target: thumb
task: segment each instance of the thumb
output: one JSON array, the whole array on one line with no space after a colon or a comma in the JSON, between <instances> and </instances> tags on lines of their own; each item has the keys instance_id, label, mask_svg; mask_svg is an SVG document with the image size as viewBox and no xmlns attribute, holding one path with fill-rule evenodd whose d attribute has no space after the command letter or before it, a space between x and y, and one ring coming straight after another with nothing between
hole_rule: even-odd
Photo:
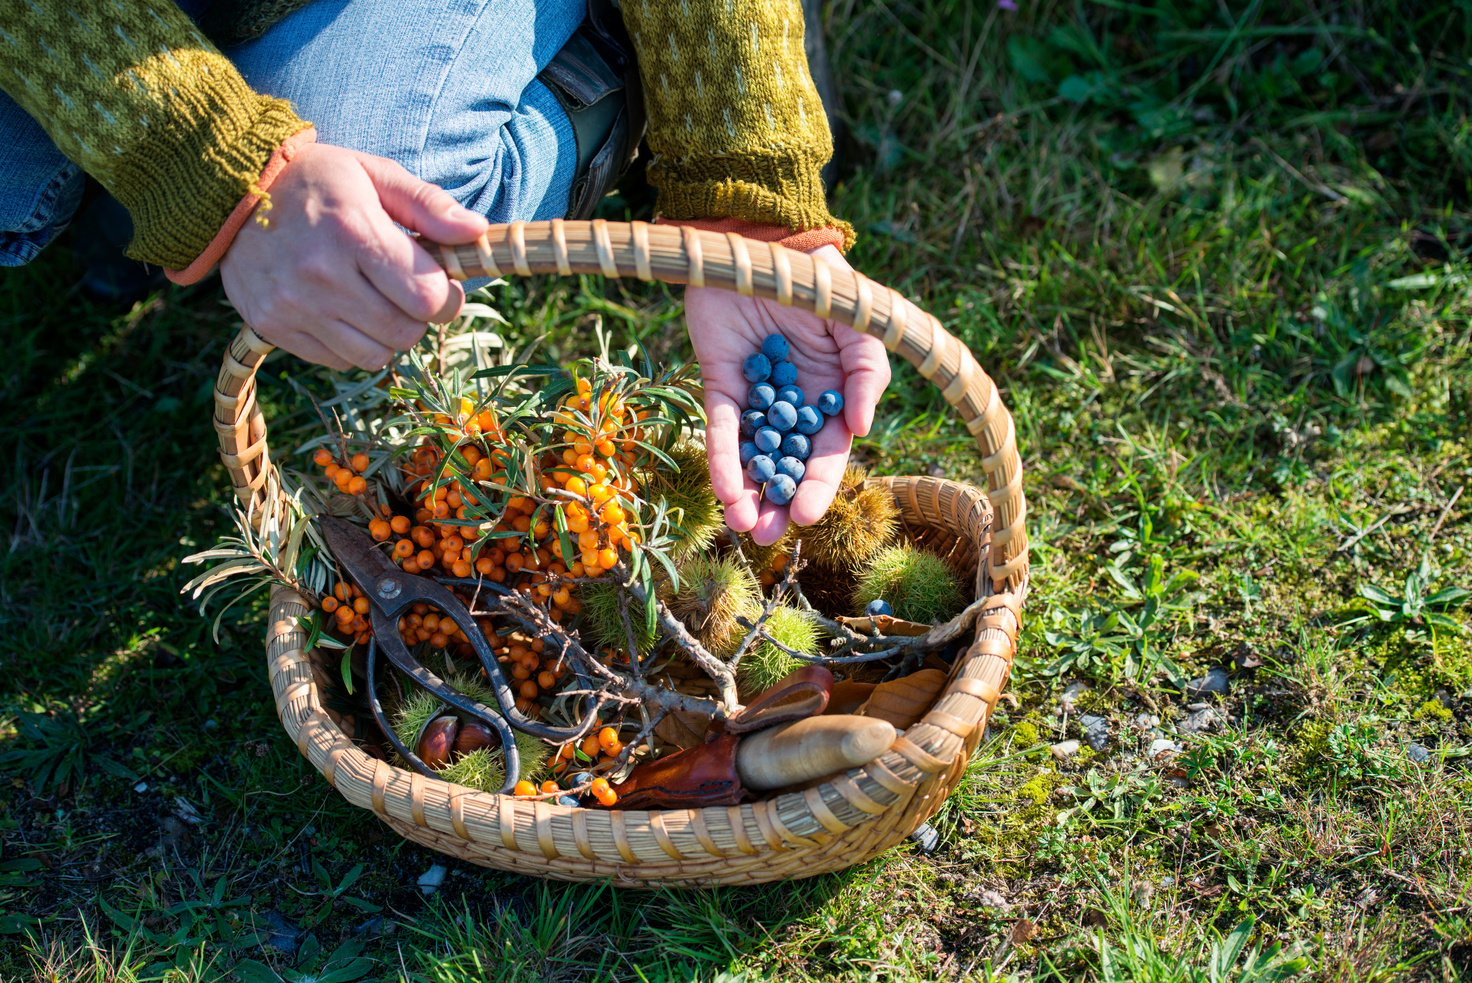
<instances>
[{"instance_id":1,"label":"thumb","mask_svg":"<svg viewBox=\"0 0 1472 983\"><path fill-rule=\"evenodd\" d=\"M449 193L414 176L393 160L361 153L358 158L375 187L384 211L397 223L434 241L445 243L460 243L473 241L486 231L489 224L487 219L459 205Z\"/></svg>"}]
</instances>

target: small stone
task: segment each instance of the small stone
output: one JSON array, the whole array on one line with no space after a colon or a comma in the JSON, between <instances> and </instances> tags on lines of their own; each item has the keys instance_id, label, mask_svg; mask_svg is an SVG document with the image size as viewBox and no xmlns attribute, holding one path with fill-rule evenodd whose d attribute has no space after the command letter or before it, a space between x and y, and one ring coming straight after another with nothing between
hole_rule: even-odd
<instances>
[{"instance_id":1,"label":"small stone","mask_svg":"<svg viewBox=\"0 0 1472 983\"><path fill-rule=\"evenodd\" d=\"M1051 745L1049 750L1054 758L1061 760L1068 758L1078 753L1081 747L1081 742L1075 739L1070 739Z\"/></svg>"},{"instance_id":2,"label":"small stone","mask_svg":"<svg viewBox=\"0 0 1472 983\"><path fill-rule=\"evenodd\" d=\"M758 353L748 356L743 363L743 376L750 383L761 383L767 381L772 374L772 362L764 355Z\"/></svg>"},{"instance_id":3,"label":"small stone","mask_svg":"<svg viewBox=\"0 0 1472 983\"><path fill-rule=\"evenodd\" d=\"M1229 677L1225 669L1218 667L1212 667L1205 676L1192 680L1187 684L1186 692L1189 697L1198 697L1210 694L1225 695L1229 692L1230 684Z\"/></svg>"},{"instance_id":4,"label":"small stone","mask_svg":"<svg viewBox=\"0 0 1472 983\"><path fill-rule=\"evenodd\" d=\"M1177 725L1177 731L1182 734L1193 734L1217 729L1220 722L1221 714L1214 708L1209 706L1194 711Z\"/></svg>"},{"instance_id":5,"label":"small stone","mask_svg":"<svg viewBox=\"0 0 1472 983\"><path fill-rule=\"evenodd\" d=\"M940 841L938 831L928 823L923 823L910 834L911 839L923 854L931 854L939 847Z\"/></svg>"},{"instance_id":6,"label":"small stone","mask_svg":"<svg viewBox=\"0 0 1472 983\"><path fill-rule=\"evenodd\" d=\"M771 381L775 386L780 387L795 384L797 379L797 371L794 365L789 361L777 361L772 363Z\"/></svg>"},{"instance_id":7,"label":"small stone","mask_svg":"<svg viewBox=\"0 0 1472 983\"><path fill-rule=\"evenodd\" d=\"M974 896L977 903L985 907L1002 908L1008 908L1010 906L1006 899L998 892L990 889L983 889Z\"/></svg>"},{"instance_id":8,"label":"small stone","mask_svg":"<svg viewBox=\"0 0 1472 983\"><path fill-rule=\"evenodd\" d=\"M1085 714L1078 719L1085 738L1094 750L1102 750L1109 742L1109 721L1105 717Z\"/></svg>"},{"instance_id":9,"label":"small stone","mask_svg":"<svg viewBox=\"0 0 1472 983\"><path fill-rule=\"evenodd\" d=\"M444 882L448 871L445 865L436 863L417 879L417 885L423 894L428 895L435 893Z\"/></svg>"},{"instance_id":10,"label":"small stone","mask_svg":"<svg viewBox=\"0 0 1472 983\"><path fill-rule=\"evenodd\" d=\"M1071 708L1079 696L1090 691L1091 687L1086 682L1080 681L1075 681L1068 684L1060 697L1060 702L1066 707Z\"/></svg>"},{"instance_id":11,"label":"small stone","mask_svg":"<svg viewBox=\"0 0 1472 983\"><path fill-rule=\"evenodd\" d=\"M1406 745L1406 752L1407 756L1413 763L1420 764L1428 763L1431 759L1431 753L1428 749L1416 742L1408 742Z\"/></svg>"},{"instance_id":12,"label":"small stone","mask_svg":"<svg viewBox=\"0 0 1472 983\"><path fill-rule=\"evenodd\" d=\"M767 335L761 346L761 353L773 362L787 359L790 348L788 341L780 334L775 333Z\"/></svg>"},{"instance_id":13,"label":"small stone","mask_svg":"<svg viewBox=\"0 0 1472 983\"><path fill-rule=\"evenodd\" d=\"M1152 741L1149 747L1149 757L1153 760L1163 755L1179 753L1182 749L1181 745L1174 741L1166 739L1157 739Z\"/></svg>"},{"instance_id":14,"label":"small stone","mask_svg":"<svg viewBox=\"0 0 1472 983\"><path fill-rule=\"evenodd\" d=\"M265 945L287 955L292 955L297 953L304 930L273 909L268 909L259 915L267 929Z\"/></svg>"}]
</instances>

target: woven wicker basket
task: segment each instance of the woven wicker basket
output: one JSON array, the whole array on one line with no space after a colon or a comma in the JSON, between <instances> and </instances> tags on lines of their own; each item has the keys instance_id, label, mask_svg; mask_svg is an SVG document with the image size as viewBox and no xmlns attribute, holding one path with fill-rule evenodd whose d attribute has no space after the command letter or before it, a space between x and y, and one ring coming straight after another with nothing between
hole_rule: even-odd
<instances>
[{"instance_id":1,"label":"woven wicker basket","mask_svg":"<svg viewBox=\"0 0 1472 983\"><path fill-rule=\"evenodd\" d=\"M342 723L325 709L321 694L334 678L332 663L305 649L297 619L309 610L301 595L280 587L271 596L267 648L270 677L280 719L303 754L352 803L371 810L402 835L441 852L490 867L568 880L608 879L630 886L744 884L810 876L859 864L897 843L935 812L960 776L1006 681L1015 650L1028 574L1025 505L1013 423L992 382L965 348L931 316L888 288L775 245L682 228L620 223L551 221L495 227L476 244L441 248L440 261L455 277L596 273L733 289L834 318L879 338L940 389L980 445L989 491L928 477L871 478L890 488L911 536L975 572L975 604L954 624L972 638L933 708L878 760L818 785L739 806L646 811L575 808L490 794L431 779L373 758L356 747ZM267 428L255 398L254 374L271 347L246 325L231 345L217 383L214 417L224 459L241 503L257 502L268 486Z\"/></svg>"}]
</instances>

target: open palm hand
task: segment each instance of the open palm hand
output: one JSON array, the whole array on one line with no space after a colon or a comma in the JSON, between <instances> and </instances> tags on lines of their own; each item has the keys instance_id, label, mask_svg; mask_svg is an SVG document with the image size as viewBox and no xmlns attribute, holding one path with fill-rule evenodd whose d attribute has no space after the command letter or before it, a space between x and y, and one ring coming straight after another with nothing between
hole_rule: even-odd
<instances>
[{"instance_id":1,"label":"open palm hand","mask_svg":"<svg viewBox=\"0 0 1472 983\"><path fill-rule=\"evenodd\" d=\"M822 517L836 493L844 471L853 437L868 434L878 400L891 378L884 346L877 340L838 323L764 299L743 296L720 289L690 287L686 294L687 326L704 381L707 447L714 493L725 506L727 524L736 531L749 531L759 545L778 541L790 521L808 526ZM790 505L780 506L759 499L759 488L745 476L739 457L740 419L750 385L742 373L742 362L760 347L765 337L775 332L787 338L800 385L810 404L826 389L842 393L845 408L814 436L805 474ZM814 260L850 269L840 253L830 245L813 252Z\"/></svg>"}]
</instances>

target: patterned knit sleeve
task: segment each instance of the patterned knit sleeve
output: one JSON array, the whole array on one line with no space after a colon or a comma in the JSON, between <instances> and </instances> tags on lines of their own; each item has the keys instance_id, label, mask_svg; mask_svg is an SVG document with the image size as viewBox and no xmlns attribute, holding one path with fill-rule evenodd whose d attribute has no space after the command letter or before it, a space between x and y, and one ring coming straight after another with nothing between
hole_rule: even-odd
<instances>
[{"instance_id":1,"label":"patterned knit sleeve","mask_svg":"<svg viewBox=\"0 0 1472 983\"><path fill-rule=\"evenodd\" d=\"M648 142L653 155L647 173L658 194L658 210L662 219L732 219L798 231L825 228L840 229L846 247L853 239L852 227L829 214L819 172L832 154L832 140L817 89L807 68L800 0L622 0L622 14L637 53L649 125Z\"/></svg>"},{"instance_id":2,"label":"patterned knit sleeve","mask_svg":"<svg viewBox=\"0 0 1472 983\"><path fill-rule=\"evenodd\" d=\"M174 4L157 0L0 0L0 86L43 126L60 151L104 185L131 213L136 231L128 255L172 269L184 269L204 251L241 200L251 193L273 153L291 136L311 126L297 118L287 102L257 94Z\"/></svg>"}]
</instances>

